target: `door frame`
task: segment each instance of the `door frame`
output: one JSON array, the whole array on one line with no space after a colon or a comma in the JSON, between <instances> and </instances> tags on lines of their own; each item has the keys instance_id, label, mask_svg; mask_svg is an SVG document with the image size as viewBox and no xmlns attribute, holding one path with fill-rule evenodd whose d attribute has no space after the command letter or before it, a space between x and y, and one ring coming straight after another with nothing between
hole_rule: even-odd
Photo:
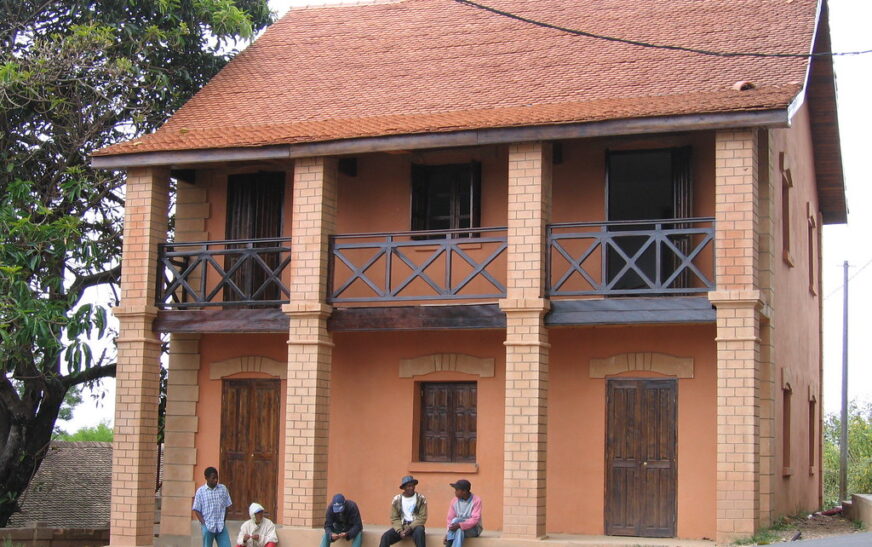
<instances>
[{"instance_id":1,"label":"door frame","mask_svg":"<svg viewBox=\"0 0 872 547\"><path fill-rule=\"evenodd\" d=\"M649 377L611 377L606 379L605 386L605 428L604 447L603 451L604 459L604 470L603 481L604 487L603 514L604 534L609 535L627 537L677 537L678 499L678 405L679 401L678 392L679 383L677 378ZM610 387L613 382L638 382L643 390L646 383L670 384L673 393L672 410L673 425L672 430L672 454L671 479L673 491L673 496L671 509L672 523L667 535L641 535L643 522L640 518L636 524L636 533L630 536L623 534L610 533L609 506L610 495L609 478L611 473L609 458L609 407ZM644 496L640 494L639 499L644 501ZM644 508L640 507L640 516ZM640 479L638 486L643 486ZM640 406L638 412L643 412Z\"/></svg>"}]
</instances>

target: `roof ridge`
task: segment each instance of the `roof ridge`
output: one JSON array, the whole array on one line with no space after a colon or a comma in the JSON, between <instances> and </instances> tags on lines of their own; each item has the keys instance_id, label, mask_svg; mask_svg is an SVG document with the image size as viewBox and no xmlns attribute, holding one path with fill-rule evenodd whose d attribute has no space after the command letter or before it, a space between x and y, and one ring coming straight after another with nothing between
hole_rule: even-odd
<instances>
[{"instance_id":1,"label":"roof ridge","mask_svg":"<svg viewBox=\"0 0 872 547\"><path fill-rule=\"evenodd\" d=\"M303 10L330 9L335 8L342 8L373 5L390 4L402 3L409 0L339 0L335 1L331 0L326 0L330 3L320 4L309 4L302 6L291 7L284 15Z\"/></svg>"},{"instance_id":2,"label":"roof ridge","mask_svg":"<svg viewBox=\"0 0 872 547\"><path fill-rule=\"evenodd\" d=\"M52 440L50 445L54 448L87 448L91 447L100 448L111 448L113 443L109 442L95 441L74 441Z\"/></svg>"}]
</instances>

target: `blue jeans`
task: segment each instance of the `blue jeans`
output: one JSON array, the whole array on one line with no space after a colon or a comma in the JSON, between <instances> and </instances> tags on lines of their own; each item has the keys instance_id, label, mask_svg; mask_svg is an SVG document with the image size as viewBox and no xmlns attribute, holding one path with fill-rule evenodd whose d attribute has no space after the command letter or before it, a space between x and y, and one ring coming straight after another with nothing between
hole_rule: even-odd
<instances>
[{"instance_id":1,"label":"blue jeans","mask_svg":"<svg viewBox=\"0 0 872 547\"><path fill-rule=\"evenodd\" d=\"M465 537L478 537L481 532L481 526L476 526L467 530L460 528L454 531L449 530L446 535L446 540L451 543L451 547L462 547L463 543ZM452 518L452 523L459 523L467 519L458 517L453 519Z\"/></svg>"},{"instance_id":2,"label":"blue jeans","mask_svg":"<svg viewBox=\"0 0 872 547\"><path fill-rule=\"evenodd\" d=\"M332 542L329 532L328 534L326 531L322 539L320 547L329 547ZM362 531L351 540L352 547L361 547L362 541Z\"/></svg>"},{"instance_id":3,"label":"blue jeans","mask_svg":"<svg viewBox=\"0 0 872 547\"><path fill-rule=\"evenodd\" d=\"M208 531L204 525L201 525L202 537L203 538L202 545L204 547L212 547L213 541L217 542L218 547L231 547L229 533L226 524L220 533L215 533Z\"/></svg>"}]
</instances>

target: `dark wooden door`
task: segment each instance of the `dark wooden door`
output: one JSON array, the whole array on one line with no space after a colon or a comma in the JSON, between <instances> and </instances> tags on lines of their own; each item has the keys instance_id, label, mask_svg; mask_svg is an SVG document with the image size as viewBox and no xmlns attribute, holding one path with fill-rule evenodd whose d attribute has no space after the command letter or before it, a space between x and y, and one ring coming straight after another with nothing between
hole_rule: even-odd
<instances>
[{"instance_id":1,"label":"dark wooden door","mask_svg":"<svg viewBox=\"0 0 872 547\"><path fill-rule=\"evenodd\" d=\"M221 482L228 486L234 504L228 511L228 520L248 519L247 508L253 501L263 505L268 515L274 518L276 513L280 399L280 382L276 380L225 380L223 384L220 452L220 466Z\"/></svg>"},{"instance_id":2,"label":"dark wooden door","mask_svg":"<svg viewBox=\"0 0 872 547\"><path fill-rule=\"evenodd\" d=\"M676 509L676 443L677 385L675 380L645 379L613 379L608 381L607 392L606 475L605 524L606 534L613 535L656 537L675 537Z\"/></svg>"}]
</instances>

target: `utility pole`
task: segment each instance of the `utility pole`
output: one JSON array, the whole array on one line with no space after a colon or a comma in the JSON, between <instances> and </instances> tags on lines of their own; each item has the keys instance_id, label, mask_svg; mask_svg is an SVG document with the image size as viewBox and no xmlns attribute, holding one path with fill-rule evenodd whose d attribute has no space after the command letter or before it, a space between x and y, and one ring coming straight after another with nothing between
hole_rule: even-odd
<instances>
[{"instance_id":1,"label":"utility pole","mask_svg":"<svg viewBox=\"0 0 872 547\"><path fill-rule=\"evenodd\" d=\"M842 391L840 453L839 492L839 502L846 500L847 494L847 467L848 435L848 284L849 280L848 275L848 270L849 266L848 261L844 261L843 266L844 273L843 288L843 347L842 370Z\"/></svg>"}]
</instances>

